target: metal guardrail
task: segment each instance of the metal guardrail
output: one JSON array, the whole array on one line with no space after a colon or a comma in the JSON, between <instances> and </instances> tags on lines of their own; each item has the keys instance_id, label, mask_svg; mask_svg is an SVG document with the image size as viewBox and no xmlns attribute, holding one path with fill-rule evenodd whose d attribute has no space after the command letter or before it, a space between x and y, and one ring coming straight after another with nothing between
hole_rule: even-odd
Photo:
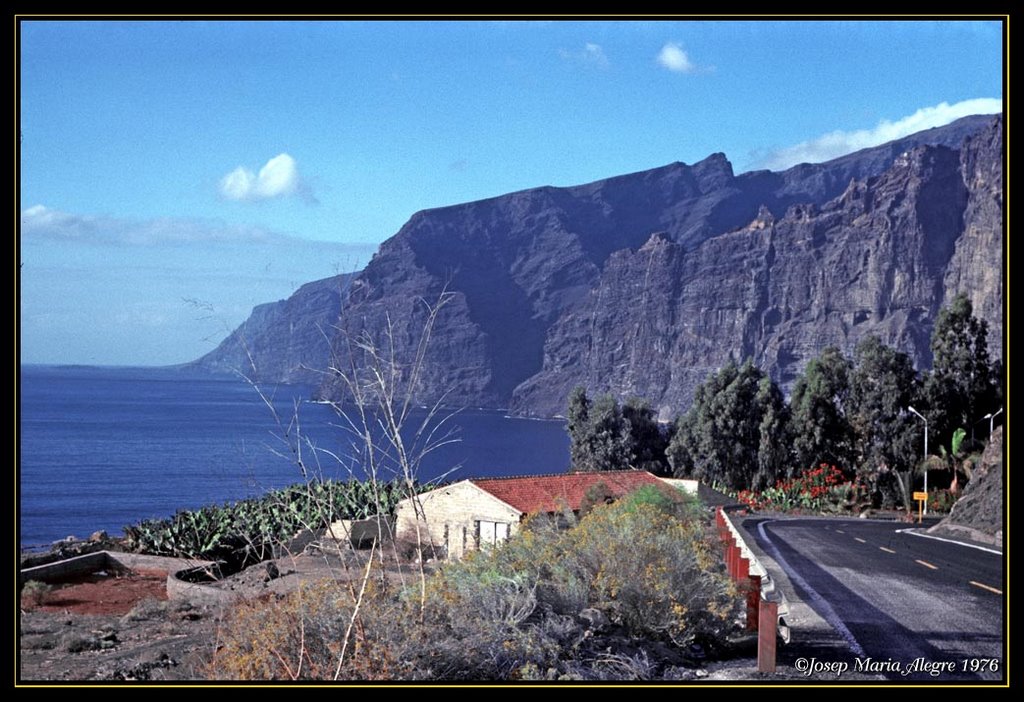
<instances>
[{"instance_id":1,"label":"metal guardrail","mask_svg":"<svg viewBox=\"0 0 1024 702\"><path fill-rule=\"evenodd\" d=\"M785 643L789 643L791 635L790 627L785 623L784 617L789 615L789 606L783 593L777 589L774 581L766 569L746 543L743 536L724 507L716 509L716 524L725 547L725 560L729 574L747 593L747 629L758 631L758 669L763 672L774 672L776 635L780 636Z\"/></svg>"}]
</instances>

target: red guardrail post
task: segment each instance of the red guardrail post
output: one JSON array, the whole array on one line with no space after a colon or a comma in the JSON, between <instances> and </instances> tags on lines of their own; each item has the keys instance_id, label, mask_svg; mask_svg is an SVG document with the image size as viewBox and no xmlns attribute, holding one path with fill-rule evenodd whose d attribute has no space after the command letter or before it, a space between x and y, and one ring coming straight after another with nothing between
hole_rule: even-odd
<instances>
[{"instance_id":1,"label":"red guardrail post","mask_svg":"<svg viewBox=\"0 0 1024 702\"><path fill-rule=\"evenodd\" d=\"M761 600L759 604L758 649L758 672L776 673L776 642L777 634L776 630L778 618L778 603Z\"/></svg>"},{"instance_id":2,"label":"red guardrail post","mask_svg":"<svg viewBox=\"0 0 1024 702\"><path fill-rule=\"evenodd\" d=\"M746 627L747 631L758 631L758 626L759 608L761 584L761 576L757 575L749 575L747 587L747 612Z\"/></svg>"},{"instance_id":3,"label":"red guardrail post","mask_svg":"<svg viewBox=\"0 0 1024 702\"><path fill-rule=\"evenodd\" d=\"M749 576L749 560L741 556L742 552L738 547L737 549L738 553L737 560L737 568L735 576L736 582L742 586L748 582Z\"/></svg>"}]
</instances>

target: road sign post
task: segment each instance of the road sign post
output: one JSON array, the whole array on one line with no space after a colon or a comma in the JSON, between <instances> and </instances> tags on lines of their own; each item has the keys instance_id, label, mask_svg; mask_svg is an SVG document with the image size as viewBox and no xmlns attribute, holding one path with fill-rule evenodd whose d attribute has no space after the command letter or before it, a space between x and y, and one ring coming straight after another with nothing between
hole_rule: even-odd
<instances>
[{"instance_id":1,"label":"road sign post","mask_svg":"<svg viewBox=\"0 0 1024 702\"><path fill-rule=\"evenodd\" d=\"M927 491L915 491L913 494L913 498L918 501L919 505L919 524L922 523L923 505L927 502L928 496Z\"/></svg>"}]
</instances>

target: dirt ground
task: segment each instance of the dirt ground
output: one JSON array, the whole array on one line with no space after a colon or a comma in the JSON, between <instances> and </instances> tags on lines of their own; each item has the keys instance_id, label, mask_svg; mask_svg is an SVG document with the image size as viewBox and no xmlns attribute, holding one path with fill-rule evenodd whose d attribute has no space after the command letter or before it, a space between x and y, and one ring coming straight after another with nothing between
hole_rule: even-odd
<instances>
[{"instance_id":1,"label":"dirt ground","mask_svg":"<svg viewBox=\"0 0 1024 702\"><path fill-rule=\"evenodd\" d=\"M19 621L19 682L72 681L114 682L121 681L206 681L206 666L215 651L218 626L226 612L225 606L198 606L166 599L165 575L154 571L91 576L55 587L38 607L24 602ZM297 588L301 583L325 578L359 580L363 575L369 552L328 550L327 554L313 545L301 554L254 565L217 583L216 587L247 598L273 597ZM775 677L757 673L753 640L731 660L710 662L701 670L687 670L679 680L773 680L798 677L794 671L781 669ZM401 579L392 553L385 553L386 572L397 583ZM404 565L405 578L414 577L416 566ZM432 571L433 563L424 566Z\"/></svg>"},{"instance_id":2,"label":"dirt ground","mask_svg":"<svg viewBox=\"0 0 1024 702\"><path fill-rule=\"evenodd\" d=\"M36 608L41 611L50 612L95 615L125 615L139 602L146 599L167 600L166 587L167 572L157 571L138 571L121 574L102 572L74 579L56 586Z\"/></svg>"},{"instance_id":3,"label":"dirt ground","mask_svg":"<svg viewBox=\"0 0 1024 702\"><path fill-rule=\"evenodd\" d=\"M214 652L218 625L225 613L225 606L200 606L166 599L166 574L157 570L126 573L105 573L82 577L52 587L39 604L23 601L19 619L20 654L18 664L20 681L111 681L132 680L177 681L206 679L204 667ZM302 553L258 564L217 582L214 586L247 599L284 594L303 583L327 578L341 580L362 578L370 552L319 548L312 544ZM399 580L394 552L385 552L385 569L391 579ZM406 578L411 566L405 565Z\"/></svg>"}]
</instances>

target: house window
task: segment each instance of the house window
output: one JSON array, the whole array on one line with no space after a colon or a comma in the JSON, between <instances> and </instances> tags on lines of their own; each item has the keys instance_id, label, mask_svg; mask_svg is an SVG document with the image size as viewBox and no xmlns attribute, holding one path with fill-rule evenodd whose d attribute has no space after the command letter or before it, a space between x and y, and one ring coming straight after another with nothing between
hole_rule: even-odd
<instances>
[{"instance_id":1,"label":"house window","mask_svg":"<svg viewBox=\"0 0 1024 702\"><path fill-rule=\"evenodd\" d=\"M478 548L495 545L507 539L509 535L509 523L480 520L476 522L476 542Z\"/></svg>"}]
</instances>

